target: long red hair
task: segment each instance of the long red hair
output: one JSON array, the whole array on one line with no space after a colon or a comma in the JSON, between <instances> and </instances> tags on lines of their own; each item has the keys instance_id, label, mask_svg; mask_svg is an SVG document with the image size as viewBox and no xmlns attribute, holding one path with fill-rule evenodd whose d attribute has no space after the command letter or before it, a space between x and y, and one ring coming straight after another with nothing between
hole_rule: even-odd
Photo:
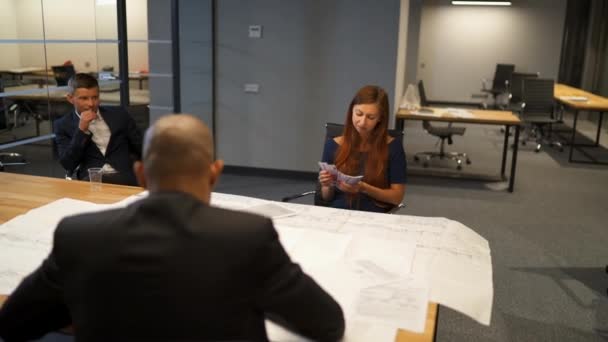
<instances>
[{"instance_id":1,"label":"long red hair","mask_svg":"<svg viewBox=\"0 0 608 342\"><path fill-rule=\"evenodd\" d=\"M374 104L378 107L379 120L369 137L367 142L369 146L364 168L364 176L363 180L367 183L377 187L384 188L388 187L386 178L388 155L388 119L389 103L387 93L380 87L371 85L367 85L360 89L355 95L348 108L344 125L343 140L336 153L335 162L336 167L342 172L349 175L356 175L360 174L361 153L361 147L362 140L359 134L354 127L352 118L354 105L362 104Z\"/></svg>"}]
</instances>

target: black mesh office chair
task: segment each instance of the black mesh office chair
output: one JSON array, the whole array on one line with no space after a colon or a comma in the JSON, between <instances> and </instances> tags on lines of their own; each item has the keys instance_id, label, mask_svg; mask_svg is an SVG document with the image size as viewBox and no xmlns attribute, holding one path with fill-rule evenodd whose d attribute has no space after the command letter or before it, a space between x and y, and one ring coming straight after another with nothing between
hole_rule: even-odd
<instances>
[{"instance_id":1,"label":"black mesh office chair","mask_svg":"<svg viewBox=\"0 0 608 342\"><path fill-rule=\"evenodd\" d=\"M26 165L27 163L26 159L20 154L19 153L11 152L0 152L0 172L5 171L5 167L10 166Z\"/></svg>"},{"instance_id":2,"label":"black mesh office chair","mask_svg":"<svg viewBox=\"0 0 608 342\"><path fill-rule=\"evenodd\" d=\"M539 78L541 73L524 73L514 72L512 75L512 79L510 87L509 103L508 110L512 111L521 116L523 109L523 83L524 79L531 78Z\"/></svg>"},{"instance_id":3,"label":"black mesh office chair","mask_svg":"<svg viewBox=\"0 0 608 342\"><path fill-rule=\"evenodd\" d=\"M563 147L561 142L551 139L551 133L552 125L559 122L556 116L556 106L554 98L554 79L541 79L527 78L523 80L523 108L521 117L524 123L530 124L532 128L530 135L534 136L536 141L535 152L539 152L543 144L548 144L563 151Z\"/></svg>"},{"instance_id":4,"label":"black mesh office chair","mask_svg":"<svg viewBox=\"0 0 608 342\"><path fill-rule=\"evenodd\" d=\"M446 126L434 126L428 121L423 121L422 124L425 131L430 134L439 138L440 140L440 151L431 151L419 152L414 155L414 159L417 163L423 158L423 167L429 167L429 161L433 158L456 160L458 170L462 169L462 161L465 160L467 164L471 164L471 160L466 153L456 152L445 152L445 142L447 141L450 146L453 142L452 138L454 135L463 136L467 128L463 127L453 127L451 123ZM421 102L421 106L426 107L432 105L434 102L427 99L423 82L421 79L418 84L418 88Z\"/></svg>"},{"instance_id":5,"label":"black mesh office chair","mask_svg":"<svg viewBox=\"0 0 608 342\"><path fill-rule=\"evenodd\" d=\"M282 202L289 202L298 198L314 195L314 205L321 206L329 206L329 203L323 200L320 194L320 185L317 181L316 185L316 189L293 195L287 196L281 199ZM325 138L324 142L325 142L338 136L342 135L344 129L344 125L340 124L330 123L326 123L325 126L326 131ZM389 129L389 135L397 139L403 144L403 132L398 130ZM406 206L401 202L400 204L392 207L388 209L386 213L391 214Z\"/></svg>"},{"instance_id":6,"label":"black mesh office chair","mask_svg":"<svg viewBox=\"0 0 608 342\"><path fill-rule=\"evenodd\" d=\"M57 84L57 86L67 86L68 82L71 77L75 75L75 70L73 65L62 65L60 66L52 66L52 70Z\"/></svg>"},{"instance_id":7,"label":"black mesh office chair","mask_svg":"<svg viewBox=\"0 0 608 342\"><path fill-rule=\"evenodd\" d=\"M487 87L488 80L482 79L482 91L488 93L493 96L494 104L494 108L501 108L497 102L498 96L502 94L508 94L510 91L510 86L512 79L512 75L516 66L512 64L497 64L491 88Z\"/></svg>"},{"instance_id":8,"label":"black mesh office chair","mask_svg":"<svg viewBox=\"0 0 608 342\"><path fill-rule=\"evenodd\" d=\"M541 73L527 73L513 72L512 76L512 80L510 86L509 103L506 109L513 112L521 118L523 109L523 83L524 79L529 78L539 78ZM526 141L529 140L529 132L531 131L531 127L526 127L525 124L522 128L522 136L520 139L522 145L526 145ZM501 127L499 131L504 132L504 127ZM512 135L512 132L509 132L509 135Z\"/></svg>"},{"instance_id":9,"label":"black mesh office chair","mask_svg":"<svg viewBox=\"0 0 608 342\"><path fill-rule=\"evenodd\" d=\"M150 119L150 112L148 104L138 104L134 105L131 105L126 108L129 115L133 118L135 122L137 127L143 132L149 127Z\"/></svg>"}]
</instances>

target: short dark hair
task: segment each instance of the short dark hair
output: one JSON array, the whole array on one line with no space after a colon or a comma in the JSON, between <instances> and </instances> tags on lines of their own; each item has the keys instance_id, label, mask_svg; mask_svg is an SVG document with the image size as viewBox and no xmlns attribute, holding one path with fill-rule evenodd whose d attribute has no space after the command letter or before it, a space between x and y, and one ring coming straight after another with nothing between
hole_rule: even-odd
<instances>
[{"instance_id":1,"label":"short dark hair","mask_svg":"<svg viewBox=\"0 0 608 342\"><path fill-rule=\"evenodd\" d=\"M69 79L68 84L68 91L70 94L74 94L75 90L79 88L91 89L92 88L99 88L98 82L96 78L88 74L84 73L78 73Z\"/></svg>"}]
</instances>

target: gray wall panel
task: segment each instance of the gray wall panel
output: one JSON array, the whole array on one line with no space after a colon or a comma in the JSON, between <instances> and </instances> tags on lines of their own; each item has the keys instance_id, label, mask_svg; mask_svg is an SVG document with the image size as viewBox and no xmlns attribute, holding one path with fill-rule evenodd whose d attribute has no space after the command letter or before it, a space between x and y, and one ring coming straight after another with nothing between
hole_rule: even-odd
<instances>
[{"instance_id":1,"label":"gray wall panel","mask_svg":"<svg viewBox=\"0 0 608 342\"><path fill-rule=\"evenodd\" d=\"M219 157L224 158L227 164L278 169L310 171L316 170L322 150L324 132L323 125L326 121L343 122L348 103L357 89L366 84L378 84L387 90L392 100L394 91L399 11L399 1L346 0L338 1L223 0L217 2L217 90L216 137ZM263 25L263 36L260 40L248 38L248 25ZM260 87L259 94L244 93L244 83L257 83Z\"/></svg>"},{"instance_id":2,"label":"gray wall panel","mask_svg":"<svg viewBox=\"0 0 608 342\"><path fill-rule=\"evenodd\" d=\"M209 127L213 127L212 116L212 98L213 94L212 71L212 4L211 0L180 0L179 28L180 32L180 61L181 103L182 112L193 114L205 122Z\"/></svg>"}]
</instances>

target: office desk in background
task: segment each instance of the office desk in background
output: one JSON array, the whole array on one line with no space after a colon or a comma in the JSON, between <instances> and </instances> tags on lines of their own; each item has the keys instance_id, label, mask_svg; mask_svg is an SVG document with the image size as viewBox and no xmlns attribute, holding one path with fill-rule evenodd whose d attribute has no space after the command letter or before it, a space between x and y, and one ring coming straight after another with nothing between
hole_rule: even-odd
<instances>
[{"instance_id":1,"label":"office desk in background","mask_svg":"<svg viewBox=\"0 0 608 342\"><path fill-rule=\"evenodd\" d=\"M64 89L59 89L54 86L42 87L42 88L35 85L21 85L23 86L7 87L3 90L10 94L4 96L10 99L25 101L34 101L67 102L66 97L67 91ZM130 104L149 104L149 91L147 90L130 89ZM102 104L120 104L120 91L100 91L100 100ZM15 92L18 94L11 95L11 93ZM29 92L31 93L20 93L23 92ZM40 89L40 91L36 91L36 89Z\"/></svg>"},{"instance_id":2,"label":"office desk in background","mask_svg":"<svg viewBox=\"0 0 608 342\"><path fill-rule=\"evenodd\" d=\"M15 80L20 79L18 80L23 80L23 76L28 75L34 75L37 73L43 72L47 69L40 67L21 67L17 68L7 69L0 70L0 74L8 74L13 76L11 77Z\"/></svg>"},{"instance_id":3,"label":"office desk in background","mask_svg":"<svg viewBox=\"0 0 608 342\"><path fill-rule=\"evenodd\" d=\"M128 79L131 81L131 80L138 81L139 85L139 89L142 90L143 88L143 83L144 81L148 81L149 78L147 73L129 73Z\"/></svg>"},{"instance_id":4,"label":"office desk in background","mask_svg":"<svg viewBox=\"0 0 608 342\"><path fill-rule=\"evenodd\" d=\"M143 188L108 184L102 184L102 191L92 189L89 182L75 181L70 181L62 179L32 176L0 172L0 225L18 215L25 214L30 210L66 197L96 203L113 203L142 192ZM400 342L411 341L417 342L435 340L438 304L429 303L428 307L424 333L420 334L399 329L396 340ZM0 296L0 306L6 298L6 294Z\"/></svg>"},{"instance_id":5,"label":"office desk in background","mask_svg":"<svg viewBox=\"0 0 608 342\"><path fill-rule=\"evenodd\" d=\"M54 74L52 69L47 69L43 67L18 67L20 68L4 69L0 70L0 74L6 74L11 75L13 80L23 80L24 76L30 75L33 76L37 76L42 83L49 83L44 81L47 79L54 79ZM142 90L143 88L143 82L148 80L148 73L140 72L129 72L128 79L134 81L138 81L139 89ZM97 75L97 72L92 74Z\"/></svg>"},{"instance_id":6,"label":"office desk in background","mask_svg":"<svg viewBox=\"0 0 608 342\"><path fill-rule=\"evenodd\" d=\"M599 164L608 165L608 161L598 161L581 148L584 147L599 147L600 135L604 113L608 111L608 99L577 88L562 84L555 84L554 96L556 100L565 106L574 110L574 115L572 131L569 143L570 147L569 154L569 162ZM583 111L599 113L595 143L591 144L580 144L575 143L575 138L579 111ZM573 160L573 148L580 147L579 151L590 160Z\"/></svg>"},{"instance_id":7,"label":"office desk in background","mask_svg":"<svg viewBox=\"0 0 608 342\"><path fill-rule=\"evenodd\" d=\"M453 123L482 124L487 125L505 125L504 141L501 165L500 180L506 180L506 162L509 146L508 142L510 127L515 126L514 140L511 163L511 170L509 179L508 191L513 192L515 178L519 136L521 123L520 119L510 111L484 110L466 109L471 113L471 117L461 117L449 114L444 114L440 116L418 113L414 111L400 108L396 114L396 129L403 130L405 120L430 121L435 121ZM433 107L432 110L436 113L446 109ZM482 179L487 180L484 176Z\"/></svg>"}]
</instances>

